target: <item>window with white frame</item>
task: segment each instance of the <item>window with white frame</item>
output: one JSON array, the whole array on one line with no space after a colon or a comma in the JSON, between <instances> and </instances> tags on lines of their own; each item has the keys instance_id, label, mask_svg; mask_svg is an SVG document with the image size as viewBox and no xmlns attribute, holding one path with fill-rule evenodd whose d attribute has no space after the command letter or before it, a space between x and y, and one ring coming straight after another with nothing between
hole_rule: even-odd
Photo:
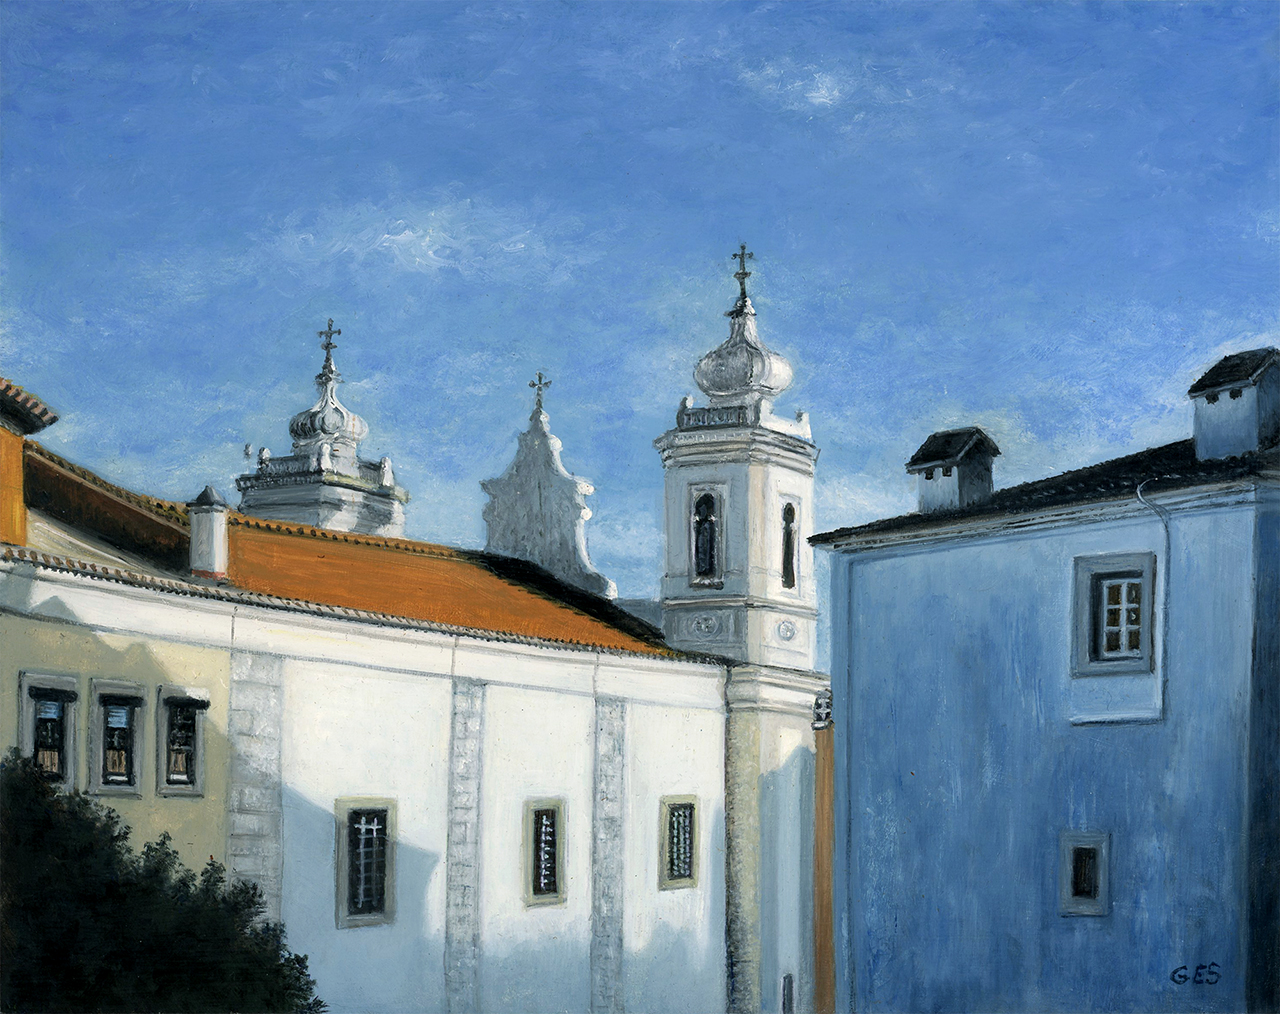
<instances>
[{"instance_id":1,"label":"window with white frame","mask_svg":"<svg viewBox=\"0 0 1280 1014\"><path fill-rule=\"evenodd\" d=\"M659 887L664 890L697 886L697 801L695 796L670 796L661 798L660 807Z\"/></svg>"},{"instance_id":2,"label":"window with white frame","mask_svg":"<svg viewBox=\"0 0 1280 1014\"><path fill-rule=\"evenodd\" d=\"M390 799L354 797L338 800L335 807L336 841L336 919L339 929L390 923L394 917L395 803Z\"/></svg>"},{"instance_id":3,"label":"window with white frame","mask_svg":"<svg viewBox=\"0 0 1280 1014\"><path fill-rule=\"evenodd\" d=\"M184 687L162 686L158 693L160 706L157 710L157 793L161 795L201 795L203 790L204 717L210 703L208 691Z\"/></svg>"},{"instance_id":4,"label":"window with white frame","mask_svg":"<svg viewBox=\"0 0 1280 1014\"><path fill-rule=\"evenodd\" d=\"M31 758L47 779L60 788L74 788L77 758L76 752L78 684L76 677L21 673L19 681L22 754Z\"/></svg>"},{"instance_id":5,"label":"window with white frame","mask_svg":"<svg viewBox=\"0 0 1280 1014\"><path fill-rule=\"evenodd\" d=\"M1059 913L1066 916L1101 916L1109 913L1109 835L1102 832L1067 830L1060 832L1059 865Z\"/></svg>"},{"instance_id":6,"label":"window with white frame","mask_svg":"<svg viewBox=\"0 0 1280 1014\"><path fill-rule=\"evenodd\" d=\"M143 733L140 717L145 707L141 687L135 684L116 681L94 679L91 683L93 710L91 720L91 747L90 764L92 789L96 793L138 795L141 778L140 755Z\"/></svg>"},{"instance_id":7,"label":"window with white frame","mask_svg":"<svg viewBox=\"0 0 1280 1014\"><path fill-rule=\"evenodd\" d=\"M1153 667L1155 557L1150 552L1076 558L1075 566L1074 674L1078 676L1124 674L1151 672Z\"/></svg>"},{"instance_id":8,"label":"window with white frame","mask_svg":"<svg viewBox=\"0 0 1280 1014\"><path fill-rule=\"evenodd\" d=\"M565 900L564 857L564 802L560 798L526 801L524 817L524 867L525 903L530 906L562 904Z\"/></svg>"}]
</instances>

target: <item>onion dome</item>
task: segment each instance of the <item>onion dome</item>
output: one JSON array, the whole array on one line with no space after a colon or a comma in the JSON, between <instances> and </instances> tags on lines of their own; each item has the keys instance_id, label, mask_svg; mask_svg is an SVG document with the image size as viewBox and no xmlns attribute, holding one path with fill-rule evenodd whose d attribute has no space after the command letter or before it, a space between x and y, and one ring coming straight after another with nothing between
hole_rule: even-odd
<instances>
[{"instance_id":1,"label":"onion dome","mask_svg":"<svg viewBox=\"0 0 1280 1014\"><path fill-rule=\"evenodd\" d=\"M740 283L740 294L733 308L726 313L732 325L729 338L699 361L694 374L696 384L715 402L721 403L772 399L787 389L793 380L792 368L784 357L768 349L758 337L754 309L746 291L745 282L751 273L745 270L745 260L751 256L743 245L741 254L734 255L742 261L742 267L734 276Z\"/></svg>"},{"instance_id":2,"label":"onion dome","mask_svg":"<svg viewBox=\"0 0 1280 1014\"><path fill-rule=\"evenodd\" d=\"M326 355L321 371L314 379L320 396L316 404L310 408L293 416L289 424L289 430L295 445L295 451L321 443L345 443L353 447L366 437L369 425L361 417L340 403L336 393L336 387L341 378L332 358L332 334L324 346Z\"/></svg>"}]
</instances>

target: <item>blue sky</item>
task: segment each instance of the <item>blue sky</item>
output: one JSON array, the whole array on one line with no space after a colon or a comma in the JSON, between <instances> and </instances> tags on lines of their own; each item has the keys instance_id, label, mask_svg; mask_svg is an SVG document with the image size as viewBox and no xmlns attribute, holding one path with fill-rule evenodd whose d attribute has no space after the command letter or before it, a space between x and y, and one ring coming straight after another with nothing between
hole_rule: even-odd
<instances>
[{"instance_id":1,"label":"blue sky","mask_svg":"<svg viewBox=\"0 0 1280 1014\"><path fill-rule=\"evenodd\" d=\"M0 176L0 370L52 403L63 419L40 438L53 449L133 488L185 500L210 481L229 494L247 443L288 452L287 417L313 401L320 327L335 318L344 401L370 422L365 456L390 455L410 492L409 534L457 545L483 544L481 480L505 469L532 406L527 381L540 369L554 378L546 403L568 467L596 484L589 538L594 559L627 596L654 593L660 568L661 467L651 441L671 424L697 358L727 336L734 251L743 240L755 254L751 287L763 339L791 359L798 379L777 409L809 409L819 446L819 530L911 510L915 493L902 464L929 431L974 422L1002 446L995 479L1003 486L1190 435L1186 386L1222 353L1279 341L1280 243L1278 3L551 4L50 4L7 0L0 8L4 68Z\"/></svg>"}]
</instances>

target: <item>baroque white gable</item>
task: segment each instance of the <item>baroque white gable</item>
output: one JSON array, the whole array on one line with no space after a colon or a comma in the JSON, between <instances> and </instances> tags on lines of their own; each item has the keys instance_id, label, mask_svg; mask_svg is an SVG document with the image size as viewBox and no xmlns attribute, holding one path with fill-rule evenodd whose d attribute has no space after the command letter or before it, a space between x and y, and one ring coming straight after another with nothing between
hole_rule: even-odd
<instances>
[{"instance_id":1,"label":"baroque white gable","mask_svg":"<svg viewBox=\"0 0 1280 1014\"><path fill-rule=\"evenodd\" d=\"M590 482L567 472L560 458L562 442L550 432L548 417L542 406L542 390L551 383L538 374L538 381L530 384L538 390L528 429L520 435L515 457L501 477L481 481L482 489L490 498L482 513L488 528L486 551L535 563L562 581L592 593L610 598L616 597L616 585L592 566L586 545L585 522L592 516L584 498L595 490Z\"/></svg>"}]
</instances>

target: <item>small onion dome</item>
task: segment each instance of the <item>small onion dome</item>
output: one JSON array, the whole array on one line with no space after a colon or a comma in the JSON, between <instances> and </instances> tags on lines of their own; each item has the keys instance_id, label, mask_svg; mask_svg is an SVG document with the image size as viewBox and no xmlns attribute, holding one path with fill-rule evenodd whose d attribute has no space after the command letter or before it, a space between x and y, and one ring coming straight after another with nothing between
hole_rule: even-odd
<instances>
[{"instance_id":1,"label":"small onion dome","mask_svg":"<svg viewBox=\"0 0 1280 1014\"><path fill-rule=\"evenodd\" d=\"M774 398L789 387L793 378L791 366L782 356L768 349L758 338L754 311L750 299L743 293L728 315L731 319L730 338L699 360L694 375L696 383L710 397L721 400L742 398Z\"/></svg>"},{"instance_id":2,"label":"small onion dome","mask_svg":"<svg viewBox=\"0 0 1280 1014\"><path fill-rule=\"evenodd\" d=\"M296 444L306 445L322 441L326 442L339 441L355 444L364 439L368 432L368 425L361 417L341 404L336 393L336 386L339 376L331 357L327 355L322 371L315 379L320 396L316 404L310 408L293 416L289 424L289 431Z\"/></svg>"}]
</instances>

